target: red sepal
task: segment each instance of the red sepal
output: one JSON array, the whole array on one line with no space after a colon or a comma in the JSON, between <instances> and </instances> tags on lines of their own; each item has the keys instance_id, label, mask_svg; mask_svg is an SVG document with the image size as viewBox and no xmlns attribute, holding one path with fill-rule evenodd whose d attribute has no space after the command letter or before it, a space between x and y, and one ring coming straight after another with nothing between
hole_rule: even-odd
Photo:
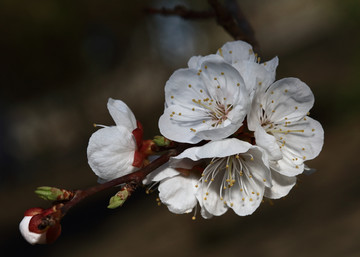
<instances>
[{"instance_id":1,"label":"red sepal","mask_svg":"<svg viewBox=\"0 0 360 257\"><path fill-rule=\"evenodd\" d=\"M24 216L33 216L41 213L45 210L43 208L37 207L33 207L35 208L31 208L25 211Z\"/></svg>"},{"instance_id":2,"label":"red sepal","mask_svg":"<svg viewBox=\"0 0 360 257\"><path fill-rule=\"evenodd\" d=\"M41 214L35 214L31 219L29 223L29 231L35 233L41 234L45 232L47 228L39 229L39 225L42 224L42 220L44 216Z\"/></svg>"},{"instance_id":3,"label":"red sepal","mask_svg":"<svg viewBox=\"0 0 360 257\"><path fill-rule=\"evenodd\" d=\"M46 233L46 243L49 244L50 244L56 241L56 239L60 236L61 232L61 225L58 223L49 228Z\"/></svg>"},{"instance_id":4,"label":"red sepal","mask_svg":"<svg viewBox=\"0 0 360 257\"><path fill-rule=\"evenodd\" d=\"M143 133L143 128L140 122L138 120L137 122L137 128L132 131L133 136L134 135L136 142L137 147L138 151L140 149L142 145Z\"/></svg>"},{"instance_id":5,"label":"red sepal","mask_svg":"<svg viewBox=\"0 0 360 257\"><path fill-rule=\"evenodd\" d=\"M133 166L139 168L141 168L143 164L144 159L144 155L139 151L136 150L134 153L134 159L132 165Z\"/></svg>"}]
</instances>

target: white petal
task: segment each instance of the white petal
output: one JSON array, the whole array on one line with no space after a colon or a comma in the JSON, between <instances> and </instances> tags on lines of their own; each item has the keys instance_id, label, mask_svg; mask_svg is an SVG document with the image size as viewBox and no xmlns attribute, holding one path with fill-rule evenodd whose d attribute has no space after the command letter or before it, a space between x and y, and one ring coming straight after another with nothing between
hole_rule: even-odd
<instances>
[{"instance_id":1,"label":"white petal","mask_svg":"<svg viewBox=\"0 0 360 257\"><path fill-rule=\"evenodd\" d=\"M270 171L268 165L268 160L265 152L260 148L255 146L246 153L253 155L253 160L246 159L242 164L248 168L243 170L244 174L243 176L238 176L237 180L234 185L234 186L229 189L229 196L225 199L227 199L227 205L234 210L235 213L241 216L250 215L258 208L261 203L264 194L265 186L271 186L271 176Z\"/></svg>"},{"instance_id":2,"label":"white petal","mask_svg":"<svg viewBox=\"0 0 360 257\"><path fill-rule=\"evenodd\" d=\"M306 115L312 107L314 103L314 96L309 87L304 83L298 79L294 78L286 78L278 81L271 85L268 89L262 101L264 108L269 120L275 123L287 121L295 121L300 119Z\"/></svg>"},{"instance_id":3,"label":"white petal","mask_svg":"<svg viewBox=\"0 0 360 257\"><path fill-rule=\"evenodd\" d=\"M185 176L181 175L173 177L163 180L158 187L160 200L167 205L168 209L172 212L178 214L187 213L191 212L196 205L197 204L197 200L195 196L196 192L196 188L195 186L198 180L194 175Z\"/></svg>"},{"instance_id":4,"label":"white petal","mask_svg":"<svg viewBox=\"0 0 360 257\"><path fill-rule=\"evenodd\" d=\"M273 199L277 199L286 196L290 191L296 183L296 177L290 177L282 175L276 171L272 170L271 172L272 182L272 188L266 187L265 192L265 197Z\"/></svg>"},{"instance_id":5,"label":"white petal","mask_svg":"<svg viewBox=\"0 0 360 257\"><path fill-rule=\"evenodd\" d=\"M118 177L126 175L136 170L132 165L134 158L134 153L136 146L133 136L126 127L114 126L100 129L94 133L92 135L89 140L88 149L87 147L88 162L95 174L105 181L114 179Z\"/></svg>"},{"instance_id":6,"label":"white petal","mask_svg":"<svg viewBox=\"0 0 360 257\"><path fill-rule=\"evenodd\" d=\"M278 161L279 166L275 169L280 173L289 176L294 176L303 172L304 167L303 165L304 161L313 159L319 154L322 148L324 140L324 132L320 123L317 121L309 117L304 117L304 118L296 122L286 125L288 126L283 130L289 133L280 133L275 135L278 139L281 135L282 140L279 140L280 144L283 143L281 146L281 150L284 158Z\"/></svg>"},{"instance_id":7,"label":"white petal","mask_svg":"<svg viewBox=\"0 0 360 257\"><path fill-rule=\"evenodd\" d=\"M252 146L252 145L248 143L234 138L226 139L216 141L212 141L204 145L204 146L188 148L176 157L173 157L173 159L179 159L188 158L195 161L202 159L208 158L219 157L225 157L233 155L240 153L244 153L248 151Z\"/></svg>"},{"instance_id":8,"label":"white petal","mask_svg":"<svg viewBox=\"0 0 360 257\"><path fill-rule=\"evenodd\" d=\"M207 212L211 214L212 215L219 216L225 213L228 209L228 207L224 204L223 200L220 199L219 190L221 190L222 184L221 185L222 179L222 175L220 175L216 177L209 187L206 182L204 182L198 186L200 187L196 195L197 199L198 197L199 202L202 201L203 208L205 208Z\"/></svg>"},{"instance_id":9,"label":"white petal","mask_svg":"<svg viewBox=\"0 0 360 257\"><path fill-rule=\"evenodd\" d=\"M256 58L251 45L243 41L234 41L232 42L228 42L223 45L217 52L217 54L221 56L228 62L232 64L233 64L239 61L251 61L255 62Z\"/></svg>"},{"instance_id":10,"label":"white petal","mask_svg":"<svg viewBox=\"0 0 360 257\"><path fill-rule=\"evenodd\" d=\"M277 56L275 57L271 60L263 63L260 65L263 65L265 69L274 74L274 80L275 78L275 74L277 67L279 63L279 60Z\"/></svg>"},{"instance_id":11,"label":"white petal","mask_svg":"<svg viewBox=\"0 0 360 257\"><path fill-rule=\"evenodd\" d=\"M282 152L281 152L278 144L277 143L276 138L272 135L268 134L261 126L258 126L254 133L256 140L256 144L264 149L268 155L270 160L278 160L282 158Z\"/></svg>"},{"instance_id":12,"label":"white petal","mask_svg":"<svg viewBox=\"0 0 360 257\"><path fill-rule=\"evenodd\" d=\"M29 225L30 221L33 216L25 216L22 220L19 225L19 229L22 235L27 242L31 244L46 244L46 233L38 234L39 233L34 233L29 231Z\"/></svg>"},{"instance_id":13,"label":"white petal","mask_svg":"<svg viewBox=\"0 0 360 257\"><path fill-rule=\"evenodd\" d=\"M180 173L173 168L169 167L169 162L167 162L154 171L147 175L145 179L143 180L143 184L148 184L152 182L156 182L179 175Z\"/></svg>"},{"instance_id":14,"label":"white petal","mask_svg":"<svg viewBox=\"0 0 360 257\"><path fill-rule=\"evenodd\" d=\"M119 100L115 100L111 98L109 98L107 106L110 113L116 125L120 125L125 127L131 132L135 129L137 128L136 118L130 109L123 101Z\"/></svg>"}]
</instances>

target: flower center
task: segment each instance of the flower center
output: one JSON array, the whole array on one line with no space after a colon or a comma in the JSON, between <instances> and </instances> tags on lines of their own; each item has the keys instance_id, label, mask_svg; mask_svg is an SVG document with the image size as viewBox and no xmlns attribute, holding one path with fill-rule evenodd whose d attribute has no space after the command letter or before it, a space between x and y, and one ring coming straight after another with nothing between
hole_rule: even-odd
<instances>
[{"instance_id":1,"label":"flower center","mask_svg":"<svg viewBox=\"0 0 360 257\"><path fill-rule=\"evenodd\" d=\"M234 107L230 104L228 104L222 103L218 101L214 101L213 99L206 98L202 100L200 99L198 100L192 99L193 102L202 107L206 112L208 117L211 118L211 126L214 127L221 125L227 118L227 116L232 109ZM225 98L224 101L226 100Z\"/></svg>"},{"instance_id":2,"label":"flower center","mask_svg":"<svg viewBox=\"0 0 360 257\"><path fill-rule=\"evenodd\" d=\"M204 200L207 200L210 193L215 193L219 195L221 201L224 201L225 205L229 201L230 206L233 206L232 197L232 190L236 190L241 196L242 201L248 200L252 201L261 194L259 192L255 192L250 188L255 188L256 181L254 181L252 173L249 168L247 162L254 162L254 157L249 153L244 153L240 155L239 154L221 158L213 158L203 172L199 182L201 183L204 194ZM219 188L214 191L214 186ZM198 188L198 185L194 186ZM210 190L211 186L213 190Z\"/></svg>"}]
</instances>

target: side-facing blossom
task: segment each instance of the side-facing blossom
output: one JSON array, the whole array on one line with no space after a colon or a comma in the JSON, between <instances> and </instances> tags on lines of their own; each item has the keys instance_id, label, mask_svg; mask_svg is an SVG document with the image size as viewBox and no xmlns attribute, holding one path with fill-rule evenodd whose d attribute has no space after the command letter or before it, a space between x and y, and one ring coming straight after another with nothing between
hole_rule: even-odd
<instances>
[{"instance_id":1,"label":"side-facing blossom","mask_svg":"<svg viewBox=\"0 0 360 257\"><path fill-rule=\"evenodd\" d=\"M271 177L266 154L261 148L234 138L217 141L212 141L203 146L190 148L172 159L170 164L171 168L167 168L167 176L163 176L153 180L160 180L159 191L159 196L161 201L168 206L169 210L177 214L191 212L198 202L201 208L201 213L204 218L208 218L224 214L229 208L234 210L235 213L241 216L252 214L258 207L262 200L266 187L271 187ZM174 168L180 172L175 173ZM172 167L173 171L169 171Z\"/></svg>"},{"instance_id":2,"label":"side-facing blossom","mask_svg":"<svg viewBox=\"0 0 360 257\"><path fill-rule=\"evenodd\" d=\"M226 138L235 132L241 125L250 106L249 94L246 89L243 78L238 71L221 57L217 55L210 55L200 61L198 68L189 68L176 70L165 85L165 107L164 114L160 117L159 126L161 134L170 139L178 142L195 143L205 140L216 140Z\"/></svg>"},{"instance_id":3,"label":"side-facing blossom","mask_svg":"<svg viewBox=\"0 0 360 257\"><path fill-rule=\"evenodd\" d=\"M94 173L98 176L100 181L108 181L128 174L135 171L137 168L142 166L143 156L137 151L140 149L142 141L142 127L136 120L135 116L126 104L120 100L116 100L109 98L107 106L110 114L115 122L116 126L103 126L90 137L87 150L88 162Z\"/></svg>"},{"instance_id":4,"label":"side-facing blossom","mask_svg":"<svg viewBox=\"0 0 360 257\"><path fill-rule=\"evenodd\" d=\"M278 81L265 88L258 90L253 100L252 107L247 119L248 123L249 129L255 132L256 144L266 150L270 160L270 166L272 170L289 177L296 176L304 171L304 161L312 159L316 157L322 149L324 138L324 132L320 123L308 116L310 110L314 103L314 97L309 87L297 78L286 78Z\"/></svg>"}]
</instances>

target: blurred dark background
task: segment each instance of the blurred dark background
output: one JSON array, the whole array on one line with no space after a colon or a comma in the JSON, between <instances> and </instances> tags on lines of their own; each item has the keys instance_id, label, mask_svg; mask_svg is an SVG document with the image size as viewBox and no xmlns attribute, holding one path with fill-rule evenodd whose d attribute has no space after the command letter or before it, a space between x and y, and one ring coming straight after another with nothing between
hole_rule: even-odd
<instances>
[{"instance_id":1,"label":"blurred dark background","mask_svg":"<svg viewBox=\"0 0 360 257\"><path fill-rule=\"evenodd\" d=\"M63 233L54 245L31 246L22 239L18 229L18 224L27 208L38 206L48 208L48 204L35 196L33 192L37 186L48 185L72 189L85 188L95 184L97 179L87 164L86 151L88 138L94 132L93 123L114 124L105 106L109 97L124 100L143 124L147 139L158 133L157 120L163 110L163 86L174 70L185 66L190 56L214 53L218 48L231 39L213 20L185 21L177 17L150 16L144 13L144 7L173 7L178 3L197 10L208 9L207 1L95 1L45 0L34 1L2 0L0 4L0 133L0 197L2 206L0 214L0 248L6 256L258 256L360 256L360 175L359 171L360 121L360 83L360 2L356 0L239 0L240 5L255 31L264 61L278 55L280 60L276 78L298 77L312 88L317 100L310 115L322 123L325 130L325 144L320 156L307 164L319 170L310 176L300 176L298 185L286 198L274 201L274 205L265 202L251 217L239 217L231 212L210 220L203 220L199 215L196 221L191 220L191 215L173 215L165 206L157 207L156 201L157 193L147 195L141 189L121 208L112 211L106 208L109 197L116 191L105 192L88 199L73 209L63 220Z\"/></svg>"}]
</instances>

